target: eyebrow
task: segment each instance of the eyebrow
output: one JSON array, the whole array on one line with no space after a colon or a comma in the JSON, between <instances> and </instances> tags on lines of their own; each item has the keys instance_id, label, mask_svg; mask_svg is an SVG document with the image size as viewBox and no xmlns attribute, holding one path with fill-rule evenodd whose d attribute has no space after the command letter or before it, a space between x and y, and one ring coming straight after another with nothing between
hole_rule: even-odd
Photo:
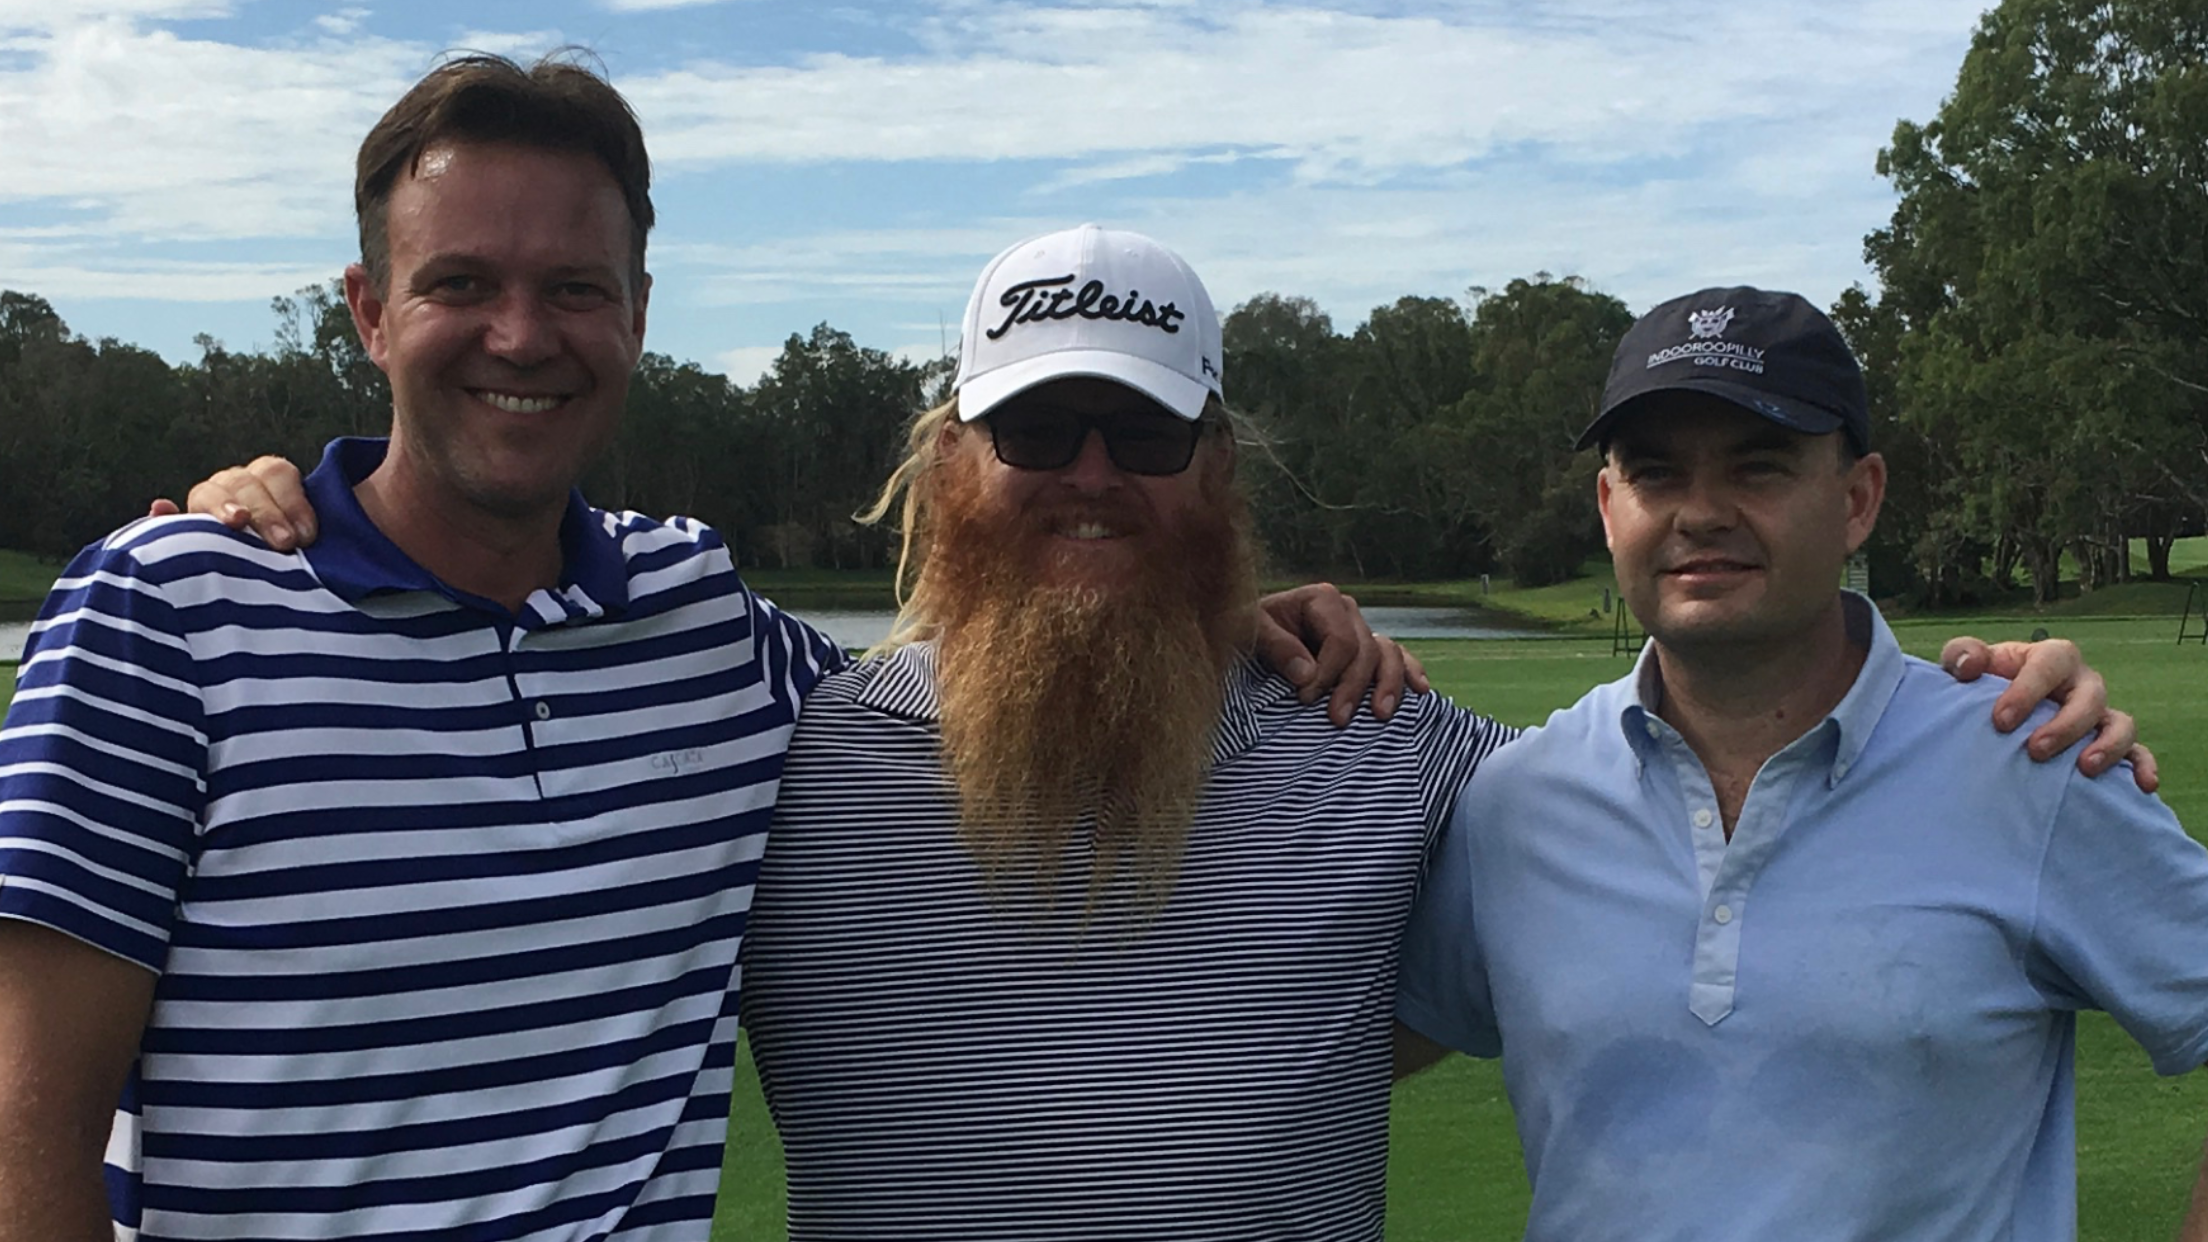
<instances>
[{"instance_id":1,"label":"eyebrow","mask_svg":"<svg viewBox=\"0 0 2208 1242\"><path fill-rule=\"evenodd\" d=\"M1725 445L1723 451L1728 456L1775 452L1797 455L1805 451L1812 438L1769 424L1743 432ZM1655 437L1635 438L1620 436L1613 444L1613 453L1622 462L1666 459L1677 455Z\"/></svg>"}]
</instances>

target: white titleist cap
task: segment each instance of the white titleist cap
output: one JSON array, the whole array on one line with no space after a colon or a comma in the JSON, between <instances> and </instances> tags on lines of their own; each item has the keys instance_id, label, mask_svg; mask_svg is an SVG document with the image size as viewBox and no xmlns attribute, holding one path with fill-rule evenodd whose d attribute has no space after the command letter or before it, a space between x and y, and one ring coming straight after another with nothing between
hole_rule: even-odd
<instances>
[{"instance_id":1,"label":"white titleist cap","mask_svg":"<svg viewBox=\"0 0 2208 1242\"><path fill-rule=\"evenodd\" d=\"M957 388L961 421L977 420L1003 401L1036 385L1068 377L1100 377L1135 388L1185 419L1198 419L1209 396L1221 394L1221 328L1208 294L1188 264L1148 236L1086 225L1026 240L1000 253L982 272L965 313Z\"/></svg>"}]
</instances>

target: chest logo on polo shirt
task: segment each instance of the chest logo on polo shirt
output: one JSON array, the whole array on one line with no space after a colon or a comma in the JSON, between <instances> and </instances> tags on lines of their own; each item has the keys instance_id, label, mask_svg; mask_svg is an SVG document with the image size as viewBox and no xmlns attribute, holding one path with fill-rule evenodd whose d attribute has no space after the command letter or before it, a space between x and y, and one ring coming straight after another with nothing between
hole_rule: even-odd
<instances>
[{"instance_id":1,"label":"chest logo on polo shirt","mask_svg":"<svg viewBox=\"0 0 2208 1242\"><path fill-rule=\"evenodd\" d=\"M697 769L704 765L706 758L704 751L698 748L687 748L654 755L651 759L651 767L661 775L676 776Z\"/></svg>"}]
</instances>

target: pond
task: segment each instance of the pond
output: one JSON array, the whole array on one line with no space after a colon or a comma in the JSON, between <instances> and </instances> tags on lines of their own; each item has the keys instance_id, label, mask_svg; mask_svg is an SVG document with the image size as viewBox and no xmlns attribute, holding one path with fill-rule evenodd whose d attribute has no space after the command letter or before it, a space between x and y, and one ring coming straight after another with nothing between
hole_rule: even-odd
<instances>
[{"instance_id":1,"label":"pond","mask_svg":"<svg viewBox=\"0 0 2208 1242\"><path fill-rule=\"evenodd\" d=\"M1541 637L1540 630L1497 623L1488 615L1459 609L1427 607L1368 607L1362 611L1377 631L1399 638L1435 639L1440 638L1497 639ZM798 615L824 630L845 647L866 648L887 636L894 614L879 610L798 610ZM0 622L0 661L19 659L30 629L29 621Z\"/></svg>"}]
</instances>

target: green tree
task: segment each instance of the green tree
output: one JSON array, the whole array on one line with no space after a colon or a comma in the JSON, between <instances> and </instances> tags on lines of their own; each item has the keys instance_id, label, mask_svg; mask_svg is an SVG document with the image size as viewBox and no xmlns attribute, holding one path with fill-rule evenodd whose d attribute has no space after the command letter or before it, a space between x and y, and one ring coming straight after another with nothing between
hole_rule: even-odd
<instances>
[{"instance_id":1,"label":"green tree","mask_svg":"<svg viewBox=\"0 0 2208 1242\"><path fill-rule=\"evenodd\" d=\"M1329 317L1311 299L1264 292L1235 307L1221 322L1229 403L1244 416L1241 472L1250 491L1257 528L1273 557L1283 566L1320 569L1345 561L1342 514L1356 501L1358 448L1350 431L1346 400L1346 342L1335 332Z\"/></svg>"},{"instance_id":2,"label":"green tree","mask_svg":"<svg viewBox=\"0 0 2208 1242\"><path fill-rule=\"evenodd\" d=\"M1359 572L1402 577L1457 576L1478 572L1487 565L1485 532L1439 478L1423 468L1422 457L1438 434L1435 424L1452 424L1474 379L1470 325L1461 306L1447 298L1407 297L1373 310L1344 348L1346 387L1340 408L1341 464L1350 478L1350 501L1337 528L1350 561Z\"/></svg>"},{"instance_id":3,"label":"green tree","mask_svg":"<svg viewBox=\"0 0 2208 1242\"><path fill-rule=\"evenodd\" d=\"M1573 452L1575 437L1598 414L1612 354L1634 317L1621 300L1592 290L1578 277L1553 278L1545 274L1511 281L1499 294L1478 289L1469 336L1476 380L1454 424L1438 430L1424 459L1435 464L1437 490L1456 497L1464 526L1484 522L1498 560L1520 585L1542 585L1568 580L1603 543L1594 498L1595 454Z\"/></svg>"},{"instance_id":4,"label":"green tree","mask_svg":"<svg viewBox=\"0 0 2208 1242\"><path fill-rule=\"evenodd\" d=\"M1997 576L2011 552L2030 572L2036 597L2051 598L2061 550L2077 553L2089 586L2126 574L2125 535L2148 534L2153 573L2164 577L2178 515L2208 505L2208 11L2195 0L2006 0L1982 19L1951 96L1930 123L1900 123L1878 166L1902 195L1889 227L1865 239L1885 290L1881 303L1902 327L1895 384L1905 418L1924 432L1944 467L1942 517L1949 529L1992 544Z\"/></svg>"},{"instance_id":5,"label":"green tree","mask_svg":"<svg viewBox=\"0 0 2208 1242\"><path fill-rule=\"evenodd\" d=\"M750 395L752 442L770 471L760 480L772 519L749 532L749 562L846 568L884 566L896 555L884 531L859 526L851 517L872 499L901 455L904 426L921 401L922 368L875 349L858 346L849 335L822 323L807 336L793 335Z\"/></svg>"}]
</instances>

